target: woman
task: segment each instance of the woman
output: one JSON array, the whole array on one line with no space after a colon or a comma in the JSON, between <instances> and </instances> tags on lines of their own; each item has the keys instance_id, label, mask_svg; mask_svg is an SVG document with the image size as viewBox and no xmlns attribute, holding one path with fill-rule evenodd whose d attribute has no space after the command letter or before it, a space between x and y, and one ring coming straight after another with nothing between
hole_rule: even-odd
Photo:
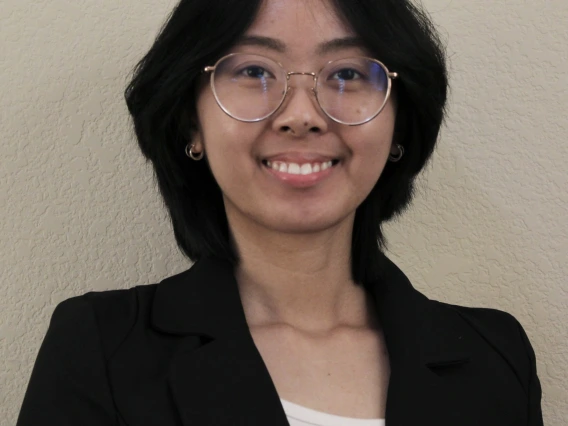
<instances>
[{"instance_id":1,"label":"woman","mask_svg":"<svg viewBox=\"0 0 568 426\"><path fill-rule=\"evenodd\" d=\"M85 295L64 301L56 309L36 363L17 425L133 425L385 425L391 426L430 425L542 425L541 394L532 348L521 326L512 316L495 310L465 308L431 301L412 288L404 274L383 254L384 240L380 225L408 207L415 178L432 153L444 115L447 81L443 49L427 16L406 0L270 0L240 1L182 0L141 64L125 94L141 149L153 165L181 250L196 263L191 269L155 285Z\"/></svg>"}]
</instances>

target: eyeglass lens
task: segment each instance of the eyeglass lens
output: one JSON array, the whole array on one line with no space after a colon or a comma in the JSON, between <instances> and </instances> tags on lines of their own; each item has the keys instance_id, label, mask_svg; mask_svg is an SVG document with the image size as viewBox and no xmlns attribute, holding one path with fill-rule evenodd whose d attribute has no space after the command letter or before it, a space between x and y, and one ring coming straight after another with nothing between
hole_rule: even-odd
<instances>
[{"instance_id":1,"label":"eyeglass lens","mask_svg":"<svg viewBox=\"0 0 568 426\"><path fill-rule=\"evenodd\" d=\"M227 113L237 119L244 121L258 121L270 115L280 106L286 91L286 71L277 63L263 56L247 54L234 54L223 59L216 66L213 83L218 102ZM322 69L317 82L316 91L321 108L333 119L348 124L362 123L377 115L386 102L389 84L387 72L379 63L365 58L349 58L331 62Z\"/></svg>"}]
</instances>

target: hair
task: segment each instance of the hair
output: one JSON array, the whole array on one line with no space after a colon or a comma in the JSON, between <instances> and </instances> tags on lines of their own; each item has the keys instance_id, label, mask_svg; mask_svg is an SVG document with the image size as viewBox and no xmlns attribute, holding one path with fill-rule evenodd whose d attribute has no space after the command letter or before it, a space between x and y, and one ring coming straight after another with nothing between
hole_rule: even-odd
<instances>
[{"instance_id":1,"label":"hair","mask_svg":"<svg viewBox=\"0 0 568 426\"><path fill-rule=\"evenodd\" d=\"M125 92L126 103L133 120L134 129L142 154L152 163L159 189L170 215L176 240L183 253L193 261L207 255L225 258L235 265L239 260L230 234L221 191L206 161L189 162L184 150L196 125L196 96L202 77L201 69L217 61L252 24L263 0L181 0L172 12L150 49L134 69L133 77ZM331 0L338 14L355 32L371 52L390 69L398 72L399 78L395 82L397 109L393 140L404 147L405 155L398 163L388 162L372 191L356 210L352 237L351 264L352 279L357 283L369 283L380 277L379 258L387 243L381 227L383 223L401 214L409 205L414 194L415 178L427 163L433 151L445 116L448 85L445 51L435 27L424 10L407 0Z\"/></svg>"}]
</instances>

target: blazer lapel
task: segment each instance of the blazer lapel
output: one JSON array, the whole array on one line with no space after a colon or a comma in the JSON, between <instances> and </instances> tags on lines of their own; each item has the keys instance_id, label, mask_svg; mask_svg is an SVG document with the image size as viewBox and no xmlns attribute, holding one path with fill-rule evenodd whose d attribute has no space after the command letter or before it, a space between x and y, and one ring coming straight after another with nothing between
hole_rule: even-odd
<instances>
[{"instance_id":1,"label":"blazer lapel","mask_svg":"<svg viewBox=\"0 0 568 426\"><path fill-rule=\"evenodd\" d=\"M453 426L455 423L451 419L460 418L460 414L469 402L449 404L459 392L463 382L455 378L460 376L462 368L471 361L467 337L469 332L463 329L463 321L451 310L443 307L437 302L431 301L413 288L407 278L397 266L385 256L380 259L382 278L368 288L375 298L381 325L383 329L390 360L391 374L387 396L386 419L389 426L403 426L422 423Z\"/></svg>"},{"instance_id":2,"label":"blazer lapel","mask_svg":"<svg viewBox=\"0 0 568 426\"><path fill-rule=\"evenodd\" d=\"M252 426L256 425L286 426L288 423L274 384L249 331L232 267L228 262L211 257L197 261L189 271L166 280L158 285L152 312L152 325L156 329L182 339L171 361L168 379L172 395L184 425ZM448 309L442 309L438 303L429 300L413 288L404 274L385 255L380 258L382 275L376 282L365 284L374 297L386 340L391 366L391 375L388 392L386 418L389 426L405 426L431 420L442 426L448 424L444 419L453 419L452 410L458 411L464 408L458 404L449 407L440 401L452 401L458 380L447 380L447 371L452 378L471 361L464 332L460 327L461 321ZM201 342L196 348L196 335Z\"/></svg>"},{"instance_id":3,"label":"blazer lapel","mask_svg":"<svg viewBox=\"0 0 568 426\"><path fill-rule=\"evenodd\" d=\"M171 361L168 382L184 426L203 425L233 426L237 425L256 426L289 426L274 384L250 333L248 327L231 265L219 259L210 257L200 260L182 277L178 276L159 284L155 298L152 319L153 326L163 332L185 337ZM195 336L200 336L202 344L195 349Z\"/></svg>"}]
</instances>

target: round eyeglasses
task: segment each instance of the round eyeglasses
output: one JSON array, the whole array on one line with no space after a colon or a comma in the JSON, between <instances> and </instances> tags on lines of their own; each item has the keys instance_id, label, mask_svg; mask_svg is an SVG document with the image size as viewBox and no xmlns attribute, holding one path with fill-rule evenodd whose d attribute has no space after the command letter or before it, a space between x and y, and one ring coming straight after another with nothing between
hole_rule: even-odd
<instances>
[{"instance_id":1,"label":"round eyeglasses","mask_svg":"<svg viewBox=\"0 0 568 426\"><path fill-rule=\"evenodd\" d=\"M317 73L307 72L289 72L279 63L264 56L244 53L232 53L219 59L214 66L206 66L202 72L211 73L210 84L219 107L232 118L246 122L256 122L266 119L277 111L284 102L286 96L291 88L289 84L290 75L310 75L314 80L312 90L321 108L328 117L338 123L353 126L364 124L375 118L384 108L391 92L392 80L398 77L397 73L389 71L385 65L375 59L364 57L355 57L330 61Z\"/></svg>"}]
</instances>

